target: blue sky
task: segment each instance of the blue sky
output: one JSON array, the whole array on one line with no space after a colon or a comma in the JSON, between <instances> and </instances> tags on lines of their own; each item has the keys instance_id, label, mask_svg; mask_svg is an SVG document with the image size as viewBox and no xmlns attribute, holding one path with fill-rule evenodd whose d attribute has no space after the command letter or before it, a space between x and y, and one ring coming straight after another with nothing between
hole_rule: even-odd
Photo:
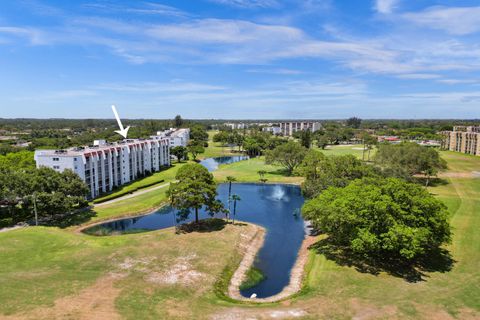
<instances>
[{"instance_id":1,"label":"blue sky","mask_svg":"<svg viewBox=\"0 0 480 320\"><path fill-rule=\"evenodd\" d=\"M3 0L0 4L0 117L27 117L112 118L110 105L115 103L122 118L171 118L177 114L187 118L273 119L278 118L346 118L354 115L364 118L480 118L480 1L370 0L231 0L123 1Z\"/></svg>"}]
</instances>

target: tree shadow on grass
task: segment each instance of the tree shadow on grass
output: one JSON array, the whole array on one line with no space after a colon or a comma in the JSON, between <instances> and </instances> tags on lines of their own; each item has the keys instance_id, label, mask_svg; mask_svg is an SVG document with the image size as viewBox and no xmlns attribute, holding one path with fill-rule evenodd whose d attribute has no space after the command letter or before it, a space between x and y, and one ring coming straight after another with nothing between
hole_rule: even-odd
<instances>
[{"instance_id":1,"label":"tree shadow on grass","mask_svg":"<svg viewBox=\"0 0 480 320\"><path fill-rule=\"evenodd\" d=\"M227 223L225 220L217 218L211 218L205 219L199 221L198 223L194 222L187 223L177 226L176 231L177 234L182 234L196 232L203 233L219 231L225 228L225 226Z\"/></svg>"},{"instance_id":2,"label":"tree shadow on grass","mask_svg":"<svg viewBox=\"0 0 480 320\"><path fill-rule=\"evenodd\" d=\"M413 262L406 262L398 258L378 257L370 257L357 254L347 247L337 245L327 238L321 240L310 246L309 248L342 266L354 267L358 272L378 275L382 272L401 278L408 282L414 283L426 280L429 276L426 272L449 272L456 261L452 257L448 250L440 248L429 253Z\"/></svg>"},{"instance_id":3,"label":"tree shadow on grass","mask_svg":"<svg viewBox=\"0 0 480 320\"><path fill-rule=\"evenodd\" d=\"M55 216L50 219L41 221L41 225L52 226L61 228L65 228L76 225L79 225L87 222L97 215L96 212L89 208L82 210L78 210L77 212L60 215Z\"/></svg>"},{"instance_id":4,"label":"tree shadow on grass","mask_svg":"<svg viewBox=\"0 0 480 320\"><path fill-rule=\"evenodd\" d=\"M289 174L288 170L284 169L278 169L273 171L268 171L267 173L271 175L286 176L293 176Z\"/></svg>"}]
</instances>

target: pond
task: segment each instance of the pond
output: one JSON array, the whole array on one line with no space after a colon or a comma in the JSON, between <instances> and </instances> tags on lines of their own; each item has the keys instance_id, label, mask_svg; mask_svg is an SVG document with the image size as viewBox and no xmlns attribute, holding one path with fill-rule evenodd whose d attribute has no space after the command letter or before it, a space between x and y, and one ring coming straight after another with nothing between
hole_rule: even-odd
<instances>
[{"instance_id":1,"label":"pond","mask_svg":"<svg viewBox=\"0 0 480 320\"><path fill-rule=\"evenodd\" d=\"M258 298L265 298L281 292L283 288L289 284L290 273L296 261L297 255L305 235L305 225L300 213L300 209L304 201L299 187L291 185L240 183L232 185L232 193L239 195L241 199L237 204L237 212L236 219L257 224L264 227L267 231L263 247L258 252L254 267L259 268L265 277L260 283L249 289L241 290L241 294L246 297L250 297L254 292ZM155 212L141 217L123 219L98 225L86 230L89 234L110 234L114 232L127 233L161 229L171 227L176 224L191 221L195 218L193 213L186 219L180 218L176 211L170 207L165 207ZM219 198L227 206L228 190L228 184L219 184L218 189ZM203 210L199 213L201 218L211 217Z\"/></svg>"},{"instance_id":2,"label":"pond","mask_svg":"<svg viewBox=\"0 0 480 320\"><path fill-rule=\"evenodd\" d=\"M201 164L207 168L210 172L214 171L218 169L219 165L224 164L228 164L232 163L249 159L249 157L247 156L241 155L239 156L227 156L211 158L203 159L205 160L200 161L200 165Z\"/></svg>"}]
</instances>

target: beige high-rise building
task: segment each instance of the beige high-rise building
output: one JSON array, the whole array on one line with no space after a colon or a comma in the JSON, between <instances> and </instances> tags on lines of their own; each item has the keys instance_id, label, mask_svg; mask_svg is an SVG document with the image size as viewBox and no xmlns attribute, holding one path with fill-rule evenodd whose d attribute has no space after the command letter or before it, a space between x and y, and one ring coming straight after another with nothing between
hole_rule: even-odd
<instances>
[{"instance_id":1,"label":"beige high-rise building","mask_svg":"<svg viewBox=\"0 0 480 320\"><path fill-rule=\"evenodd\" d=\"M453 151L480 156L480 126L455 126L452 131L448 131L444 132L445 138L443 142L443 148L448 150Z\"/></svg>"}]
</instances>

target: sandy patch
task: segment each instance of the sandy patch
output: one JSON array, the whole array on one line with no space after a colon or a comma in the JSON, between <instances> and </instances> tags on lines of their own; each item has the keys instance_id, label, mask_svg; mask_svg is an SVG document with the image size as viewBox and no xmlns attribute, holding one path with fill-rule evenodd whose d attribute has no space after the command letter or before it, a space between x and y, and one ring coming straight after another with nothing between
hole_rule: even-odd
<instances>
[{"instance_id":1,"label":"sandy patch","mask_svg":"<svg viewBox=\"0 0 480 320\"><path fill-rule=\"evenodd\" d=\"M170 285L177 284L190 285L206 277L203 273L194 270L190 262L192 260L196 258L196 255L191 255L189 256L177 258L173 266L169 267L167 271L161 272L151 272L145 276L145 280L152 283L161 284L166 284Z\"/></svg>"},{"instance_id":2,"label":"sandy patch","mask_svg":"<svg viewBox=\"0 0 480 320\"><path fill-rule=\"evenodd\" d=\"M385 306L379 307L361 302L359 299L350 299L350 308L353 313L352 320L359 320L382 319L397 319L397 310L396 306Z\"/></svg>"},{"instance_id":3,"label":"sandy patch","mask_svg":"<svg viewBox=\"0 0 480 320\"><path fill-rule=\"evenodd\" d=\"M307 314L304 310L295 308L296 309L271 310L247 309L231 308L233 309L228 309L220 313L216 314L211 317L212 320L252 320L275 319L293 319L307 316Z\"/></svg>"},{"instance_id":4,"label":"sandy patch","mask_svg":"<svg viewBox=\"0 0 480 320\"><path fill-rule=\"evenodd\" d=\"M438 177L441 178L480 178L480 172L474 171L470 172L442 172L438 174Z\"/></svg>"},{"instance_id":5,"label":"sandy patch","mask_svg":"<svg viewBox=\"0 0 480 320\"><path fill-rule=\"evenodd\" d=\"M1 318L7 320L28 319L75 319L86 320L121 319L115 308L115 300L122 289L114 287L114 281L125 276L124 274L116 273L112 273L97 280L93 285L82 290L77 294L60 298L55 301L53 307L41 307L25 313L16 314L11 316L5 316Z\"/></svg>"}]
</instances>

